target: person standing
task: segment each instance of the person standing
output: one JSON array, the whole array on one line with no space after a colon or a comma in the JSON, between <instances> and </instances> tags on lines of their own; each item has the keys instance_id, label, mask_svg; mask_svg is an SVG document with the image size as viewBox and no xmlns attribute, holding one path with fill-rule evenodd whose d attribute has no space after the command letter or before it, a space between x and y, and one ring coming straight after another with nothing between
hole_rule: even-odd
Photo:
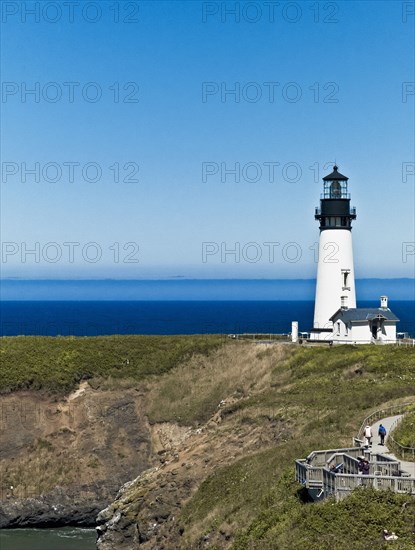
<instances>
[{"instance_id":1,"label":"person standing","mask_svg":"<svg viewBox=\"0 0 415 550\"><path fill-rule=\"evenodd\" d=\"M369 475L370 469L370 465L367 459L366 458L363 460L362 473L364 475Z\"/></svg>"},{"instance_id":2,"label":"person standing","mask_svg":"<svg viewBox=\"0 0 415 550\"><path fill-rule=\"evenodd\" d=\"M366 439L366 443L368 447L371 446L371 441L373 436L371 427L368 425L366 425L364 433Z\"/></svg>"},{"instance_id":3,"label":"person standing","mask_svg":"<svg viewBox=\"0 0 415 550\"><path fill-rule=\"evenodd\" d=\"M361 461L361 465L359 467L359 472L362 477L360 479L359 483L363 486L368 486L370 482L365 476L369 476L370 470L370 465L367 459L365 458Z\"/></svg>"},{"instance_id":4,"label":"person standing","mask_svg":"<svg viewBox=\"0 0 415 550\"><path fill-rule=\"evenodd\" d=\"M380 438L380 445L384 445L384 441L387 431L386 433L386 429L381 423L378 430L378 434Z\"/></svg>"}]
</instances>

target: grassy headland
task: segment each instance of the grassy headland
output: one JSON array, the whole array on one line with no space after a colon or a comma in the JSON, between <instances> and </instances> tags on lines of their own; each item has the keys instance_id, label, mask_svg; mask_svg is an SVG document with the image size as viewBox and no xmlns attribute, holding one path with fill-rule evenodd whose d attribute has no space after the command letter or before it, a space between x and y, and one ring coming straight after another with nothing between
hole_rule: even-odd
<instances>
[{"instance_id":1,"label":"grassy headland","mask_svg":"<svg viewBox=\"0 0 415 550\"><path fill-rule=\"evenodd\" d=\"M274 447L244 458L216 472L206 480L185 507L181 516L187 547L192 548L200 533L208 534L214 547L221 548L226 536L233 540L232 548L268 549L339 550L344 548L369 549L380 547L382 528L399 532L398 548L415 548L413 529L415 500L411 497L384 492L360 491L337 506L330 500L310 506L303 503L304 493L294 481L294 460L307 455L312 450L350 446L360 424L369 411L413 398L415 393L415 349L406 348L363 346L341 346L332 348L323 347L293 350L280 361L273 347L257 353L257 365L265 360L269 362L269 382L231 405L223 414L235 417L235 430L244 423L271 425L276 420L285 425L282 437ZM255 382L260 387L261 380Z\"/></svg>"},{"instance_id":2,"label":"grassy headland","mask_svg":"<svg viewBox=\"0 0 415 550\"><path fill-rule=\"evenodd\" d=\"M395 548L415 548L413 535L415 502L412 497L380 491L360 490L338 505L329 500L317 504L307 504L303 489L294 481L294 460L316 449L349 446L363 418L376 409L415 399L415 349L380 346L303 347L283 344L264 345L243 341L234 341L218 336L115 336L90 338L50 338L32 337L2 338L1 343L2 373L0 388L2 392L26 389L69 393L82 379L101 389L141 384L146 400L145 412L150 422L203 428L198 444L198 430L193 430L192 445L180 452L174 477L176 489L171 493L174 503L180 502L179 487L195 483L197 488L175 514L174 528L180 529L180 538L170 540L184 549L203 548L208 542L209 548L305 550L369 550L381 547L381 529L386 528L399 534ZM162 490L160 481L147 478L145 484L132 484L121 513L132 523L143 524L142 514L147 502L154 501L149 490ZM163 536L174 536L166 522Z\"/></svg>"},{"instance_id":3,"label":"grassy headland","mask_svg":"<svg viewBox=\"0 0 415 550\"><path fill-rule=\"evenodd\" d=\"M2 374L0 378L0 393L23 389L46 390L62 394L70 393L83 379L97 383L104 380L124 381L129 380L137 382L151 375L159 375L172 369L194 354L207 354L221 345L224 337L213 335L171 336L133 336L68 337L41 337L35 336L13 337L4 337L0 339L0 357L2 365Z\"/></svg>"}]
</instances>

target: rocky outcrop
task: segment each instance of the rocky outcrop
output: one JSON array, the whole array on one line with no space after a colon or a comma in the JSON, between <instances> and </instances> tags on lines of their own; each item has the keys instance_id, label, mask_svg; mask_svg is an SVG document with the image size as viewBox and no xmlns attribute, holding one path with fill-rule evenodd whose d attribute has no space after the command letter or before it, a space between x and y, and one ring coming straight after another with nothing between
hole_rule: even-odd
<instances>
[{"instance_id":1,"label":"rocky outcrop","mask_svg":"<svg viewBox=\"0 0 415 550\"><path fill-rule=\"evenodd\" d=\"M180 537L180 530L175 521L185 500L190 496L191 492L196 485L196 480L189 476L186 480L181 479L178 469L166 470L162 468L154 468L123 487L112 504L99 513L97 519L97 533L98 537L97 546L98 550L129 550L137 548L155 548L165 550L175 547Z\"/></svg>"},{"instance_id":2,"label":"rocky outcrop","mask_svg":"<svg viewBox=\"0 0 415 550\"><path fill-rule=\"evenodd\" d=\"M219 405L219 409L205 425L186 432L169 439L168 449L159 452L159 465L148 470L129 483L123 486L113 503L100 512L97 518L97 550L169 550L182 547L182 530L181 513L186 503L204 480L214 473L216 469L228 466L239 459L275 444L279 439L287 437L288 433L285 424L274 419L264 418L262 424L254 426L240 422L240 416L233 414L234 406L232 402L222 401ZM173 425L158 426L158 431L173 433L177 432ZM166 438L160 434L161 441ZM200 548L205 547L202 541Z\"/></svg>"},{"instance_id":3,"label":"rocky outcrop","mask_svg":"<svg viewBox=\"0 0 415 550\"><path fill-rule=\"evenodd\" d=\"M66 491L61 488L57 488L45 496L40 496L32 498L18 499L10 498L3 502L0 509L0 528L26 527L35 526L39 527L46 526L50 527L67 525L88 526L94 526L96 516L101 508L106 502L106 500L101 499L96 495L90 500L70 491Z\"/></svg>"},{"instance_id":4,"label":"rocky outcrop","mask_svg":"<svg viewBox=\"0 0 415 550\"><path fill-rule=\"evenodd\" d=\"M112 504L100 512L97 517L97 533L99 541L99 547L118 548L129 548L139 546L140 538L136 524L131 523L121 512L116 510L116 507ZM135 482L133 481L124 485L121 489L116 498L117 503L121 502L125 493Z\"/></svg>"}]
</instances>

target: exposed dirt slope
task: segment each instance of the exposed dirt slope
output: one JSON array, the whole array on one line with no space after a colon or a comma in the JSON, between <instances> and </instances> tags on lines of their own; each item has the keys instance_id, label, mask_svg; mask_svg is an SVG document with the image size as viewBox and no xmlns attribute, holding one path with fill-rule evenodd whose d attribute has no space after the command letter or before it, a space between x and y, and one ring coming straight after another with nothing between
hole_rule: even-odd
<instances>
[{"instance_id":1,"label":"exposed dirt slope","mask_svg":"<svg viewBox=\"0 0 415 550\"><path fill-rule=\"evenodd\" d=\"M93 525L97 511L116 494L121 484L136 476L151 465L151 435L143 406L143 395L134 390L118 390L103 392L91 388L86 382L66 399L58 400L50 396L33 392L20 392L2 397L0 433L0 487L1 493L0 526L78 523Z\"/></svg>"},{"instance_id":2,"label":"exposed dirt slope","mask_svg":"<svg viewBox=\"0 0 415 550\"><path fill-rule=\"evenodd\" d=\"M239 401L268 387L272 368L276 361L290 353L287 346L273 346L272 355L261 355L269 348L253 344L230 343L208 355L196 355L169 373L153 377L126 389L117 389L115 380L102 386L115 389L94 389L86 382L64 399L43 392L22 391L2 396L0 431L0 527L64 524L94 524L96 515L114 499L121 486L153 466L167 476L168 491L156 482L154 501L149 513L160 515L160 501L164 520L171 517L199 484L219 466L230 463L237 458L275 442L286 429L279 421L270 421L266 414L256 424L235 422L232 407Z\"/></svg>"}]
</instances>

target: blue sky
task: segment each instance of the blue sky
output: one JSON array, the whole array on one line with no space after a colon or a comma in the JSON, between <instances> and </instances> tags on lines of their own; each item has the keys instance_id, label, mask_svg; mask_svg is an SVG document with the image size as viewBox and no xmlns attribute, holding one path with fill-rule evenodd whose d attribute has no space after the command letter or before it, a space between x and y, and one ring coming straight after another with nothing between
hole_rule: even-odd
<instances>
[{"instance_id":1,"label":"blue sky","mask_svg":"<svg viewBox=\"0 0 415 550\"><path fill-rule=\"evenodd\" d=\"M318 242L318 225L313 216L322 187L321 177L328 173L334 160L350 179L349 188L358 216L353 228L356 277L414 277L414 2L276 2L272 16L267 2L76 2L71 13L59 2L2 2L2 20L2 276L7 277L50 278L154 278L177 277L214 278L306 278L315 276L314 243ZM36 171L23 178L25 167Z\"/></svg>"}]
</instances>

